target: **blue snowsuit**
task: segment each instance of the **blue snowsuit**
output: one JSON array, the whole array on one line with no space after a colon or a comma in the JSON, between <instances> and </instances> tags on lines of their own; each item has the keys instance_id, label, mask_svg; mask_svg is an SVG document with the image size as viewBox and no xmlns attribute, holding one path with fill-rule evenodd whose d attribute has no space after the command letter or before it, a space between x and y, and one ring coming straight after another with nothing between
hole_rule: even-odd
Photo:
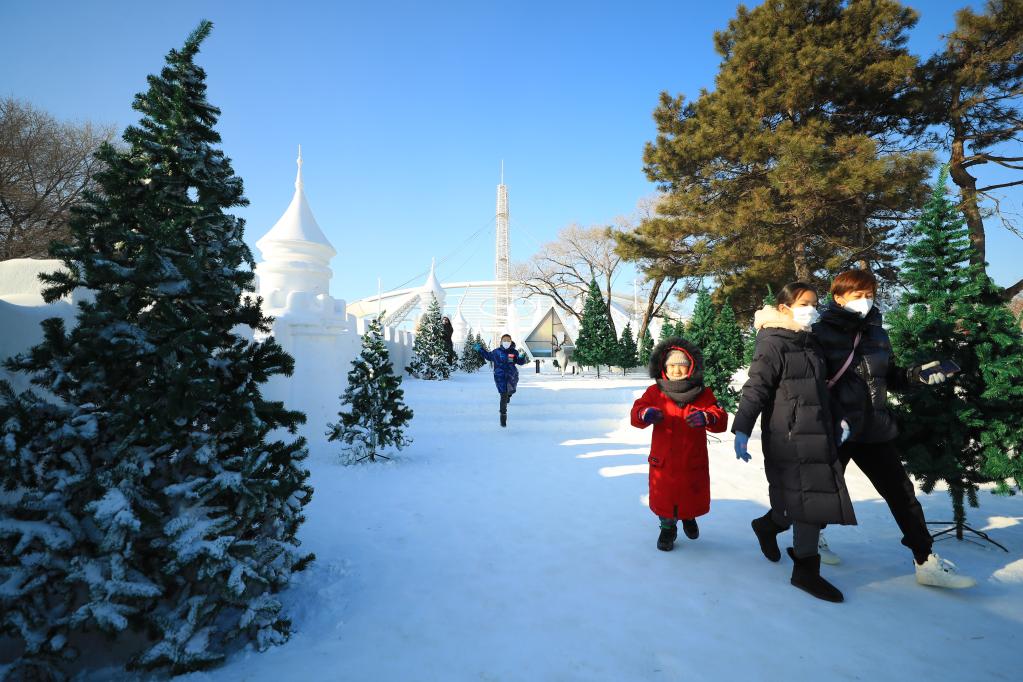
<instances>
[{"instance_id":1,"label":"blue snowsuit","mask_svg":"<svg viewBox=\"0 0 1023 682\"><path fill-rule=\"evenodd\" d=\"M517 366L526 364L529 360L518 351L514 343L507 350L499 346L490 352L478 348L477 352L486 360L493 362L494 370L494 379L497 389L502 395L515 393L519 376Z\"/></svg>"}]
</instances>

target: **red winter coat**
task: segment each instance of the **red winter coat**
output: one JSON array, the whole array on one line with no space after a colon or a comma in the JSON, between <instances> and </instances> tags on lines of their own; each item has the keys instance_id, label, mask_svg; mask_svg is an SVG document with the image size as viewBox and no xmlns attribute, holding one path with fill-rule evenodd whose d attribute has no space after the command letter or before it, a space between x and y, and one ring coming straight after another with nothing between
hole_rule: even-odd
<instances>
[{"instance_id":1,"label":"red winter coat","mask_svg":"<svg viewBox=\"0 0 1023 682\"><path fill-rule=\"evenodd\" d=\"M651 407L661 410L665 418L654 426L649 462L649 507L657 516L689 520L705 514L710 510L710 482L706 432L720 433L726 431L728 414L718 405L710 388L706 388L697 398L682 408L660 391L656 384L649 387L644 394L635 402L631 412L632 425L641 429L650 426L641 420L640 413L644 408ZM702 410L717 419L714 423L705 427L689 427L684 418L694 410Z\"/></svg>"}]
</instances>

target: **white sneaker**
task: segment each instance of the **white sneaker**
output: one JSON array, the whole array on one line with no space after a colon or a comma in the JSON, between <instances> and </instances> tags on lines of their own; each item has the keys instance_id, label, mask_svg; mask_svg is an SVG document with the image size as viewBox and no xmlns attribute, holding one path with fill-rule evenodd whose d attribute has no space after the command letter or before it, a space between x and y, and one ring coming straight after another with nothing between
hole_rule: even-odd
<instances>
[{"instance_id":1,"label":"white sneaker","mask_svg":"<svg viewBox=\"0 0 1023 682\"><path fill-rule=\"evenodd\" d=\"M954 564L932 552L925 563L921 565L914 562L917 582L923 585L956 589L972 587L977 583L973 578L958 574Z\"/></svg>"},{"instance_id":2,"label":"white sneaker","mask_svg":"<svg viewBox=\"0 0 1023 682\"><path fill-rule=\"evenodd\" d=\"M840 557L832 551L830 549L822 531L819 537L818 546L818 552L821 558L821 562L828 565L837 565L841 563Z\"/></svg>"}]
</instances>

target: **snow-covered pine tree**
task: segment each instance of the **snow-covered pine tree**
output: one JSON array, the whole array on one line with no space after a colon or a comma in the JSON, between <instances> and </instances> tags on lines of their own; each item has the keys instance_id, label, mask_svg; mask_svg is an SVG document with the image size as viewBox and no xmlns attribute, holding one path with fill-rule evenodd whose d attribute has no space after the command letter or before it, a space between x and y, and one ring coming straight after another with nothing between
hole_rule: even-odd
<instances>
[{"instance_id":1,"label":"snow-covered pine tree","mask_svg":"<svg viewBox=\"0 0 1023 682\"><path fill-rule=\"evenodd\" d=\"M349 406L349 411L339 411L339 422L328 424L328 441L338 441L350 446L355 461L367 458L374 461L377 456L385 458L380 452L390 447L400 450L412 442L403 434L414 412L403 403L404 394L401 388L402 377L395 374L384 340L380 319L372 319L363 337L360 355L354 359L347 380L347 387L341 398L342 407Z\"/></svg>"},{"instance_id":2,"label":"snow-covered pine tree","mask_svg":"<svg viewBox=\"0 0 1023 682\"><path fill-rule=\"evenodd\" d=\"M615 364L623 369L623 374L629 369L635 367L639 364L638 353L638 349L632 334L631 323L627 323L623 330L619 343L618 356Z\"/></svg>"},{"instance_id":3,"label":"snow-covered pine tree","mask_svg":"<svg viewBox=\"0 0 1023 682\"><path fill-rule=\"evenodd\" d=\"M475 350L474 346L476 342L473 330L470 327L467 331L464 344L459 359L458 368L463 371L469 373L475 372L480 366L483 361Z\"/></svg>"},{"instance_id":4,"label":"snow-covered pine tree","mask_svg":"<svg viewBox=\"0 0 1023 682\"><path fill-rule=\"evenodd\" d=\"M238 326L269 332L269 322L252 292L254 260L243 239L243 222L225 211L246 204L241 183L221 149L214 126L220 112L205 99L205 73L193 61L213 25L204 20L134 101L142 122L125 130L123 151L107 144L97 153L106 168L96 178L101 191L88 197L71 222L74 243L50 249L67 269L45 277L45 300L54 301L81 286L94 292L95 300L79 304L76 327L66 331L59 318L45 321L43 342L7 363L8 369L32 374L34 384L60 399L57 405L5 388L0 401L0 448L5 491L0 497L0 590L2 629L25 642L24 665L56 665L75 654L72 644L80 631L146 632L151 640L131 663L137 668L165 667L176 673L208 667L220 661L227 643L252 638L260 649L287 639L290 627L274 594L313 558L300 552L296 534L312 492L300 463L307 455L303 439L267 440L279 428L293 433L305 416L263 399L259 386L274 374L290 374L294 362L272 338L257 344L233 333Z\"/></svg>"},{"instance_id":5,"label":"snow-covered pine tree","mask_svg":"<svg viewBox=\"0 0 1023 682\"><path fill-rule=\"evenodd\" d=\"M944 384L903 393L895 404L902 428L900 438L908 470L918 478L924 491L929 493L940 480L946 482L952 502L954 523L960 539L966 522L966 504L976 508L978 485L993 481L1001 493L1015 493L1023 478L1023 334L980 265L969 265L972 246L961 216L946 194L947 169L943 169L936 187L917 224L901 272L908 291L887 319L893 347L902 366L910 367L938 359L952 359L963 371Z\"/></svg>"},{"instance_id":6,"label":"snow-covered pine tree","mask_svg":"<svg viewBox=\"0 0 1023 682\"><path fill-rule=\"evenodd\" d=\"M439 303L435 297L431 296L430 301L417 329L413 345L413 357L406 369L413 377L430 380L441 379L449 379L452 368L448 362L443 333L443 320Z\"/></svg>"},{"instance_id":7,"label":"snow-covered pine tree","mask_svg":"<svg viewBox=\"0 0 1023 682\"><path fill-rule=\"evenodd\" d=\"M608 318L608 311L599 288L594 278L591 283L585 300L582 317L573 355L573 361L580 365L596 367L599 378L600 365L610 365L615 362L618 351L618 341L611 328Z\"/></svg>"},{"instance_id":8,"label":"snow-covered pine tree","mask_svg":"<svg viewBox=\"0 0 1023 682\"><path fill-rule=\"evenodd\" d=\"M646 366L649 362L652 351L654 346L653 339L650 333L648 326L639 345L638 356L638 364L641 366Z\"/></svg>"}]
</instances>

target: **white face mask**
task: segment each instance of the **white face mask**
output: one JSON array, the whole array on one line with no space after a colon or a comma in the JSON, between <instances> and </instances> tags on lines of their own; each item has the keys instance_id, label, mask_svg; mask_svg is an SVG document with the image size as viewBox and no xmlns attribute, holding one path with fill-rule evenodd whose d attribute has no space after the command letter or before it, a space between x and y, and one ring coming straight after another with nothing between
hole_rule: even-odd
<instances>
[{"instance_id":1,"label":"white face mask","mask_svg":"<svg viewBox=\"0 0 1023 682\"><path fill-rule=\"evenodd\" d=\"M872 308L874 304L874 299L869 297L854 300L847 303L843 306L844 309L858 314L861 318L865 318Z\"/></svg>"},{"instance_id":2,"label":"white face mask","mask_svg":"<svg viewBox=\"0 0 1023 682\"><path fill-rule=\"evenodd\" d=\"M791 308L794 321L804 329L808 329L819 320L820 315L817 309L811 306L800 306Z\"/></svg>"},{"instance_id":3,"label":"white face mask","mask_svg":"<svg viewBox=\"0 0 1023 682\"><path fill-rule=\"evenodd\" d=\"M502 348L506 349L510 348L512 342L508 341L502 341L503 342L501 344Z\"/></svg>"}]
</instances>

